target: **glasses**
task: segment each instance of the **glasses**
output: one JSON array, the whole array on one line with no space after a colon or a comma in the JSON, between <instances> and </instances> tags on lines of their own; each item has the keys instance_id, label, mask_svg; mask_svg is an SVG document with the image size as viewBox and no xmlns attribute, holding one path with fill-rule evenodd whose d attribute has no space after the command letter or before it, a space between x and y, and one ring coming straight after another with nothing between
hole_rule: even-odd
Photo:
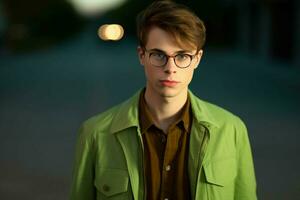
<instances>
[{"instance_id":1,"label":"glasses","mask_svg":"<svg viewBox=\"0 0 300 200\"><path fill-rule=\"evenodd\" d=\"M173 58L175 65L179 68L186 68L190 66L192 61L196 55L192 55L185 53L180 53L173 56L166 55L165 53L157 51L153 51L145 49L144 50L149 53L149 60L152 65L158 67L164 67L168 62L169 58Z\"/></svg>"}]
</instances>

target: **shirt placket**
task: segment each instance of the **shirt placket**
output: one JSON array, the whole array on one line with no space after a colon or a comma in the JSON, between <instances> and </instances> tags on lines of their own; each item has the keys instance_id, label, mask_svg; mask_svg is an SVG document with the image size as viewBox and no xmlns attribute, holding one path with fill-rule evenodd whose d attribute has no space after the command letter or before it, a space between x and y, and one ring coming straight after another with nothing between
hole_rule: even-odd
<instances>
[{"instance_id":1,"label":"shirt placket","mask_svg":"<svg viewBox=\"0 0 300 200\"><path fill-rule=\"evenodd\" d=\"M170 191L170 185L173 184L174 172L175 168L174 163L174 159L176 159L176 155L178 150L178 146L180 135L180 131L178 127L174 126L173 126L171 127L170 127L167 134L166 135L167 137L165 149L163 163L161 175L162 175L160 199L163 200L169 200L171 199L172 191Z\"/></svg>"}]
</instances>

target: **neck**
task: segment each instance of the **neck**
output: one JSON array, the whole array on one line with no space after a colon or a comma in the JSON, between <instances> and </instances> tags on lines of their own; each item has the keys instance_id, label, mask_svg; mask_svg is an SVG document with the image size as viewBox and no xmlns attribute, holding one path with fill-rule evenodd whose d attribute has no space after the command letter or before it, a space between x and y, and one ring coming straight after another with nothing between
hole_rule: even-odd
<instances>
[{"instance_id":1,"label":"neck","mask_svg":"<svg viewBox=\"0 0 300 200\"><path fill-rule=\"evenodd\" d=\"M180 117L181 111L187 99L187 91L181 94L174 97L167 97L160 95L156 95L152 93L151 92L151 91L146 89L145 94L145 100L154 121L155 125L161 129L166 133L170 125L176 121Z\"/></svg>"}]
</instances>

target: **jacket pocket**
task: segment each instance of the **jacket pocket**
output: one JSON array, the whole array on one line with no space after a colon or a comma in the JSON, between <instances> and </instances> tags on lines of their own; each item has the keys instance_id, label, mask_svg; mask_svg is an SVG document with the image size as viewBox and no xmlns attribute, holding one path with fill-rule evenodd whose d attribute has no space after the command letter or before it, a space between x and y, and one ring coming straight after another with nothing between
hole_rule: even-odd
<instances>
[{"instance_id":1,"label":"jacket pocket","mask_svg":"<svg viewBox=\"0 0 300 200\"><path fill-rule=\"evenodd\" d=\"M113 169L98 169L96 173L96 177L94 183L95 186L97 190L97 199L128 199L128 190L129 178L127 170Z\"/></svg>"},{"instance_id":2,"label":"jacket pocket","mask_svg":"<svg viewBox=\"0 0 300 200\"><path fill-rule=\"evenodd\" d=\"M204 169L205 179L206 183L206 187L208 199L213 200L229 200L234 199L234 194L235 180L237 173L237 169L236 162L235 158L227 158L229 159L225 159L212 161L203 165Z\"/></svg>"},{"instance_id":3,"label":"jacket pocket","mask_svg":"<svg viewBox=\"0 0 300 200\"><path fill-rule=\"evenodd\" d=\"M232 182L235 178L237 173L237 169L236 162L234 158L228 158L230 159L219 160L211 162L208 163L204 165L204 169L206 180L209 183L220 186L226 186L226 184Z\"/></svg>"}]
</instances>

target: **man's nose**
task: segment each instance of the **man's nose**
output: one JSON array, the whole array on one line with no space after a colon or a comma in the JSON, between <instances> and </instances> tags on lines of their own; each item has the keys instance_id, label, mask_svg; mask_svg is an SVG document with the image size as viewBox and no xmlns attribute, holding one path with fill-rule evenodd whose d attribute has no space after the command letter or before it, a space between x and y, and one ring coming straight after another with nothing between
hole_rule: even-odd
<instances>
[{"instance_id":1,"label":"man's nose","mask_svg":"<svg viewBox=\"0 0 300 200\"><path fill-rule=\"evenodd\" d=\"M168 74L175 73L177 72L177 66L176 66L174 58L170 57L169 57L166 64L164 68L165 73L170 73Z\"/></svg>"}]
</instances>

